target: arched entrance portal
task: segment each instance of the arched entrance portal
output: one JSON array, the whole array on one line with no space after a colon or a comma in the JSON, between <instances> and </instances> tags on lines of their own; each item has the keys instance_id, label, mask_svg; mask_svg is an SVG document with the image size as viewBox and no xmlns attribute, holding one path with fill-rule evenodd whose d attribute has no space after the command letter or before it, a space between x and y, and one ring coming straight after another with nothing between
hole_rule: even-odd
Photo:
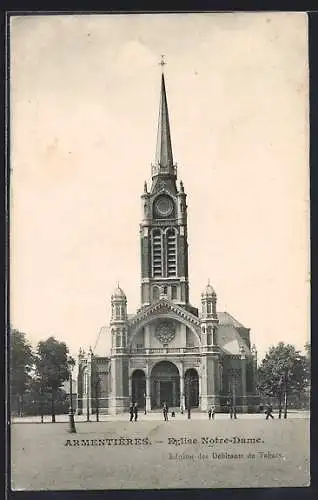
<instances>
[{"instance_id":1,"label":"arched entrance portal","mask_svg":"<svg viewBox=\"0 0 318 500\"><path fill-rule=\"evenodd\" d=\"M180 406L180 378L178 369L174 364L168 361L160 361L153 367L151 374L151 409L161 408L164 403L166 402L169 408Z\"/></svg>"},{"instance_id":2,"label":"arched entrance portal","mask_svg":"<svg viewBox=\"0 0 318 500\"><path fill-rule=\"evenodd\" d=\"M135 370L132 375L132 402L134 402L138 404L139 408L144 408L145 406L146 383L145 377L145 373L141 370Z\"/></svg>"},{"instance_id":3,"label":"arched entrance portal","mask_svg":"<svg viewBox=\"0 0 318 500\"><path fill-rule=\"evenodd\" d=\"M199 379L198 374L196 370L191 368L185 372L185 404L186 408L194 408L199 407Z\"/></svg>"}]
</instances>

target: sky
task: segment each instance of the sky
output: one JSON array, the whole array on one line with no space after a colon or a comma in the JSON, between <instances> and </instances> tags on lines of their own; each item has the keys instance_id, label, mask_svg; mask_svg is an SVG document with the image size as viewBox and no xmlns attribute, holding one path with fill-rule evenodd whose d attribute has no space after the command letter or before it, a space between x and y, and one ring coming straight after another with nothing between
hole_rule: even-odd
<instances>
[{"instance_id":1,"label":"sky","mask_svg":"<svg viewBox=\"0 0 318 500\"><path fill-rule=\"evenodd\" d=\"M110 297L117 280L127 294L129 314L140 306L140 263L139 224L141 220L141 196L145 179L149 182L155 154L161 72L160 55L165 53L165 73L174 160L187 193L188 213L190 298L192 304L199 306L201 293L209 278L218 295L218 311L226 310L251 330L251 341L256 344L260 359L270 346L282 341L302 349L309 336L309 246L308 73L307 18L303 13L257 13L16 16L11 19L11 193L11 254L11 326L25 332L33 344L52 335L67 344L74 355L80 347L94 346L100 328L110 321Z\"/></svg>"}]
</instances>

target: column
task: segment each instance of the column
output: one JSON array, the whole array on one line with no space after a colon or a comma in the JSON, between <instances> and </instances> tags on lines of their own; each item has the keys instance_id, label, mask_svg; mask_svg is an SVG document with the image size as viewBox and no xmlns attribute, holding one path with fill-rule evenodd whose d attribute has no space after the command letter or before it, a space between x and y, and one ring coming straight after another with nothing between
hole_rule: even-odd
<instances>
[{"instance_id":1,"label":"column","mask_svg":"<svg viewBox=\"0 0 318 500\"><path fill-rule=\"evenodd\" d=\"M129 381L128 392L130 401L131 403L132 397L132 378L133 377L129 376Z\"/></svg>"},{"instance_id":2,"label":"column","mask_svg":"<svg viewBox=\"0 0 318 500\"><path fill-rule=\"evenodd\" d=\"M180 409L182 408L183 412L185 409L185 403L184 384L184 365L182 361L181 361L179 365L180 377Z\"/></svg>"},{"instance_id":3,"label":"column","mask_svg":"<svg viewBox=\"0 0 318 500\"><path fill-rule=\"evenodd\" d=\"M160 381L156 380L155 382L156 392L156 404L159 409L160 405Z\"/></svg>"},{"instance_id":4,"label":"column","mask_svg":"<svg viewBox=\"0 0 318 500\"><path fill-rule=\"evenodd\" d=\"M207 356L202 356L201 361L201 373L199 373L199 395L200 407L201 411L207 411L208 407L208 376L212 378L213 376L214 378L214 372L210 373L208 370L208 360ZM213 381L213 386L214 384L214 379Z\"/></svg>"},{"instance_id":5,"label":"column","mask_svg":"<svg viewBox=\"0 0 318 500\"><path fill-rule=\"evenodd\" d=\"M242 413L247 413L248 409L247 402L246 383L246 359L245 355L241 355L241 376L242 396Z\"/></svg>"},{"instance_id":6,"label":"column","mask_svg":"<svg viewBox=\"0 0 318 500\"><path fill-rule=\"evenodd\" d=\"M202 377L199 373L199 381L198 379L199 385L199 406L202 410L201 406L202 396Z\"/></svg>"},{"instance_id":7,"label":"column","mask_svg":"<svg viewBox=\"0 0 318 500\"><path fill-rule=\"evenodd\" d=\"M150 377L147 373L146 378L146 410L147 412L151 410L151 400L150 396L151 392L150 379Z\"/></svg>"},{"instance_id":8,"label":"column","mask_svg":"<svg viewBox=\"0 0 318 500\"><path fill-rule=\"evenodd\" d=\"M176 405L176 382L174 379L172 382L172 395L173 407L177 406Z\"/></svg>"},{"instance_id":9,"label":"column","mask_svg":"<svg viewBox=\"0 0 318 500\"><path fill-rule=\"evenodd\" d=\"M146 325L144 328L144 346L146 350L146 353L149 354L150 340L150 336L149 325Z\"/></svg>"}]
</instances>

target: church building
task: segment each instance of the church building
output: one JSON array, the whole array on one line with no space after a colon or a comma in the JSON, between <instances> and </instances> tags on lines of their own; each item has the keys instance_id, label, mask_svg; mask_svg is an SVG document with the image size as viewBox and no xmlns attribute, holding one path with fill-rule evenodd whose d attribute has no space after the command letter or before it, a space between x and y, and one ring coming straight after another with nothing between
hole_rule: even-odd
<instances>
[{"instance_id":1,"label":"church building","mask_svg":"<svg viewBox=\"0 0 318 500\"><path fill-rule=\"evenodd\" d=\"M159 410L165 402L169 408L181 412L188 408L199 411L207 411L210 405L216 405L216 411L226 411L229 401L233 401L238 412L253 412L259 410L259 398L256 392L257 355L255 347L250 345L250 329L244 326L227 312L219 312L217 306L217 293L209 282L203 289L199 306L195 307L189 303L187 197L182 181L177 182L177 168L173 160L164 72L162 72L158 130L155 163L151 167L151 186L145 183L141 199L142 213L140 227L140 250L141 266L140 289L140 308L133 314L128 314L128 301L123 289L117 284L111 297L111 316L109 326L102 327L98 340L110 335L111 341L110 352L99 352L96 346L85 353L81 348L78 357L78 390L77 413L89 415L96 412L112 415L128 411L130 404L135 401L140 408L147 412Z\"/></svg>"}]
</instances>

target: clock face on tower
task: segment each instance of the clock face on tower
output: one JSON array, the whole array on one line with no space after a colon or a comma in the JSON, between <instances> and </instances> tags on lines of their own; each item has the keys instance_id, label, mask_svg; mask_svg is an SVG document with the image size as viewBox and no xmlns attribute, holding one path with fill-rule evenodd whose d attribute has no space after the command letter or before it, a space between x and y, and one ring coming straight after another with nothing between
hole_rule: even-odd
<instances>
[{"instance_id":1,"label":"clock face on tower","mask_svg":"<svg viewBox=\"0 0 318 500\"><path fill-rule=\"evenodd\" d=\"M155 209L155 214L159 217L167 217L172 213L173 209L173 202L169 196L163 195L161 195L156 199L154 207Z\"/></svg>"}]
</instances>

